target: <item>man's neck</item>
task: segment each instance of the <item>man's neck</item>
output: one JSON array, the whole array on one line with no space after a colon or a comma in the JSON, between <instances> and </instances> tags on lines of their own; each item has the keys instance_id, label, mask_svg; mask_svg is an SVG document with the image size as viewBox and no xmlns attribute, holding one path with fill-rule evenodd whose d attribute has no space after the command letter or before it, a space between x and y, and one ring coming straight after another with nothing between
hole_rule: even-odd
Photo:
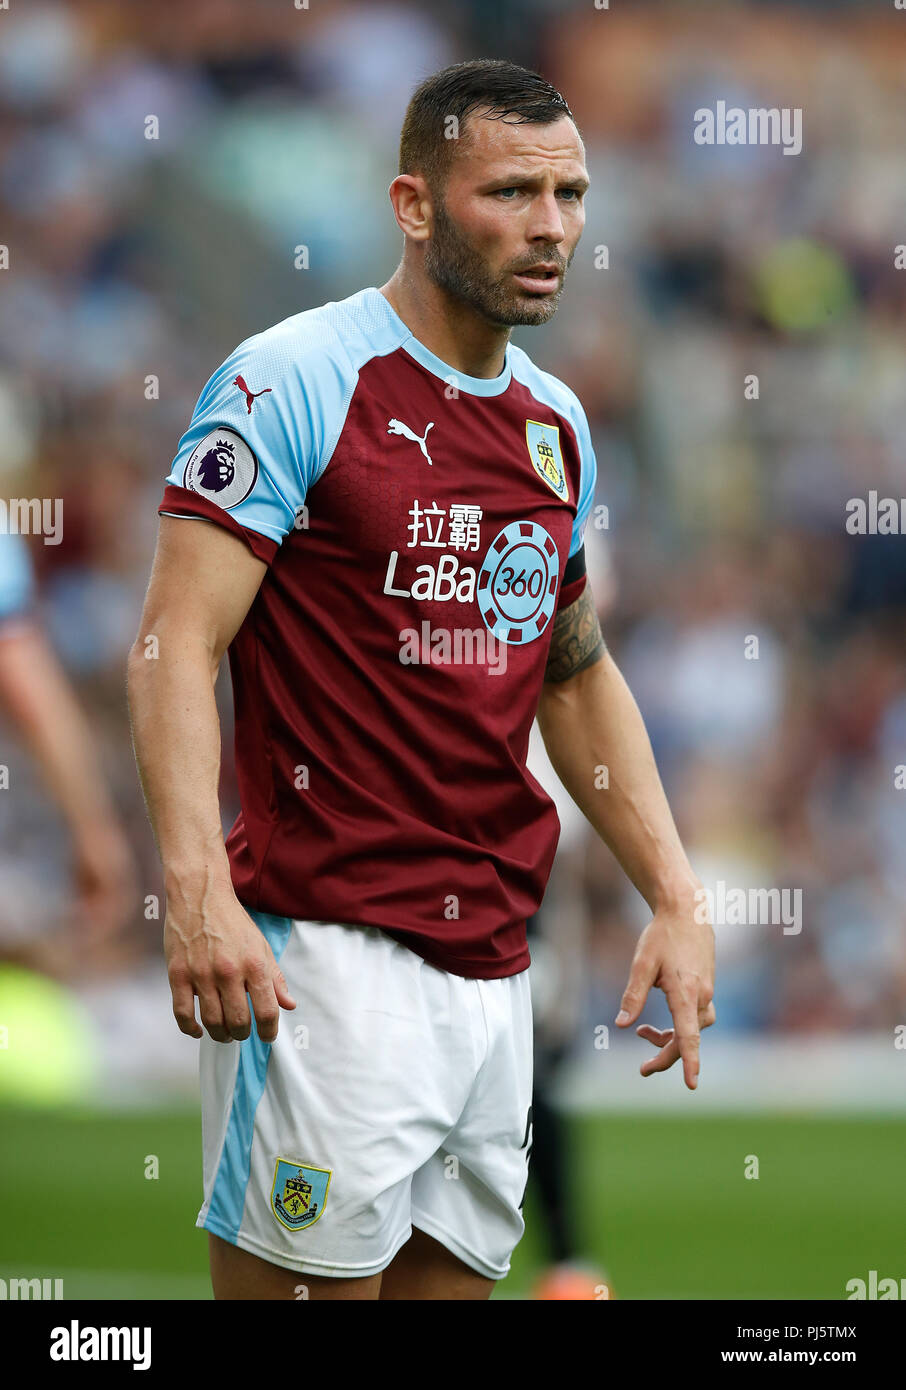
<instances>
[{"instance_id":1,"label":"man's neck","mask_svg":"<svg viewBox=\"0 0 906 1390\"><path fill-rule=\"evenodd\" d=\"M380 291L413 334L428 350L453 369L471 377L492 379L502 373L505 363L505 353L510 334L510 328L489 323L466 304L420 276L417 283L400 267Z\"/></svg>"}]
</instances>

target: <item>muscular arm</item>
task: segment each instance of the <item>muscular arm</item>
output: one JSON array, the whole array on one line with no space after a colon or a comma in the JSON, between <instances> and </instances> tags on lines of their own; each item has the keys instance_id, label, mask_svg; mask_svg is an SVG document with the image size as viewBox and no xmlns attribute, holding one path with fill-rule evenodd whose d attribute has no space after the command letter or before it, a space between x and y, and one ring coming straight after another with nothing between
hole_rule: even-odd
<instances>
[{"instance_id":1,"label":"muscular arm","mask_svg":"<svg viewBox=\"0 0 906 1390\"><path fill-rule=\"evenodd\" d=\"M640 941L619 1021L625 1027L638 1016L652 983L666 992L677 1029L658 1057L644 1064L643 1075L662 1068L684 1055L686 1083L692 1087L698 1071L698 1019L712 1013L713 932L709 924L696 921L700 884L689 864L672 817L638 706L603 641L590 590L587 585L580 598L557 616L537 719L552 764L565 787L649 905L655 916ZM653 1041L658 1029L642 1033Z\"/></svg>"},{"instance_id":2,"label":"muscular arm","mask_svg":"<svg viewBox=\"0 0 906 1390\"><path fill-rule=\"evenodd\" d=\"M538 722L551 761L564 785L653 910L661 903L695 890L698 884L686 858L659 778L649 740L637 704L604 642L588 585L577 601L557 615L545 679L538 710Z\"/></svg>"},{"instance_id":3,"label":"muscular arm","mask_svg":"<svg viewBox=\"0 0 906 1390\"><path fill-rule=\"evenodd\" d=\"M248 1036L251 1027L245 990L251 993L259 1035L268 1042L277 1035L278 1007L294 1008L265 939L234 896L223 838L219 806L220 730L214 688L221 660L253 601L267 568L238 538L208 521L162 516L156 553L138 635L128 660L128 695L136 763L163 866L167 899L165 946L176 1017L182 1031L199 1038L193 995L199 996L202 1019L211 1036L220 1042Z\"/></svg>"}]
</instances>

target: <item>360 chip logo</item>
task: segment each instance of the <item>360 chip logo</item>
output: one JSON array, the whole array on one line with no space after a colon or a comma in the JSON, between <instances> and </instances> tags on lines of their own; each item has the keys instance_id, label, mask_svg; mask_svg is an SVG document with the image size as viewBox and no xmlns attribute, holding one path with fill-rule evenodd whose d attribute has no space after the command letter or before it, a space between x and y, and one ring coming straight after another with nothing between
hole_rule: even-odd
<instances>
[{"instance_id":1,"label":"360 chip logo","mask_svg":"<svg viewBox=\"0 0 906 1390\"><path fill-rule=\"evenodd\" d=\"M482 565L478 581L477 601L485 624L499 640L516 645L532 641L544 631L556 607L559 566L559 557L556 545L544 528L534 522L516 521L507 525L492 542Z\"/></svg>"}]
</instances>

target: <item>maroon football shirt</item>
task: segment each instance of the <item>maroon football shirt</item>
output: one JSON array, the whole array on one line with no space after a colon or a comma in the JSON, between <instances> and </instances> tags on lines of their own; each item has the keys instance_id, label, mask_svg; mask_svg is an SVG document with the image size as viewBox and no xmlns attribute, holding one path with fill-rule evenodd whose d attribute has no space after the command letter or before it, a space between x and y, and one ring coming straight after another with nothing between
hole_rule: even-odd
<instances>
[{"instance_id":1,"label":"maroon football shirt","mask_svg":"<svg viewBox=\"0 0 906 1390\"><path fill-rule=\"evenodd\" d=\"M528 740L542 685L554 611L576 600L586 583L582 534L594 492L595 460L585 416L574 393L509 343L501 376L475 379L448 367L416 340L377 288L370 289L294 316L241 344L206 384L179 447L159 510L164 514L208 519L229 529L269 566L259 591L229 650L235 702L235 749L241 811L226 841L236 895L249 908L286 917L377 926L443 970L469 977L494 978L517 973L529 965L524 922L541 903L560 831L554 805L525 766Z\"/></svg>"}]
</instances>

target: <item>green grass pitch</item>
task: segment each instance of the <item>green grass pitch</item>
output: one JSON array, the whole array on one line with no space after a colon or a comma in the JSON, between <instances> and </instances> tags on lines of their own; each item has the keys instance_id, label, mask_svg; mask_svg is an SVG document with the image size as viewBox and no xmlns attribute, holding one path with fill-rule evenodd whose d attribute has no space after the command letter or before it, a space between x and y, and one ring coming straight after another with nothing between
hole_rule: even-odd
<instances>
[{"instance_id":1,"label":"green grass pitch","mask_svg":"<svg viewBox=\"0 0 906 1390\"><path fill-rule=\"evenodd\" d=\"M606 1114L569 1119L573 1156L573 1205L585 1257L607 1268L618 1299L844 1299L846 1281L878 1269L880 1278L903 1276L903 1154L906 1149L906 1118L789 1116L762 1113L727 1117ZM191 1109L109 1113L0 1109L0 1277L62 1277L66 1298L209 1299L205 1236L193 1226L200 1200L200 1120ZM533 1184L526 1203L527 1234L515 1254L511 1273L493 1296L525 1299L546 1259L539 1205L544 1194ZM759 1178L745 1179L748 1155L758 1158ZM159 1177L145 1178L149 1157L158 1159Z\"/></svg>"}]
</instances>

